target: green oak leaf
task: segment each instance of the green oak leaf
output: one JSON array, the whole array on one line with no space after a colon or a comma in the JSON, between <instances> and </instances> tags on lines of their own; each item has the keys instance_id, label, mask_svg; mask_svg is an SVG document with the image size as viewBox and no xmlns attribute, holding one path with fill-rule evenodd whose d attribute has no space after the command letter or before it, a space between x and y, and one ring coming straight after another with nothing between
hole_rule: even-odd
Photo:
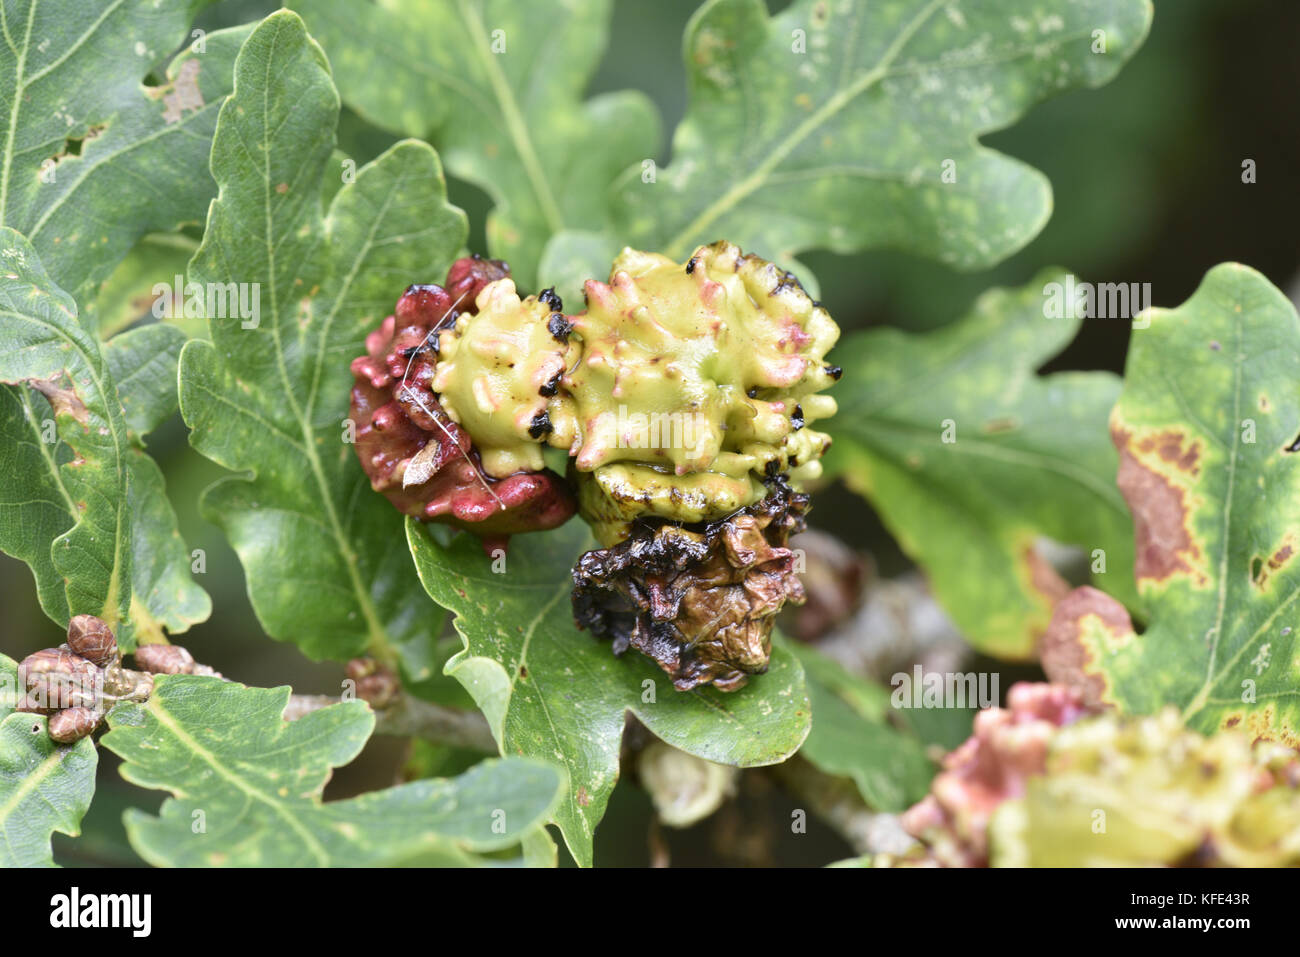
<instances>
[{"instance_id":1,"label":"green oak leaf","mask_svg":"<svg viewBox=\"0 0 1300 957\"><path fill-rule=\"evenodd\" d=\"M365 335L379 325L407 284L441 278L465 240L465 216L445 202L445 184L436 153L424 143L403 141L359 171L322 212L322 183L347 173L331 162L339 104L324 55L294 13L282 10L264 20L241 49L235 68L235 91L223 107L214 139L212 167L220 189L188 276L189 282L256 284L260 306L257 317L208 318L210 340L191 340L181 353L180 405L194 449L238 474L218 482L203 495L203 513L222 528L242 561L254 610L269 636L295 642L310 657L344 659L367 653L403 669L412 682L430 677L443 613L424 594L404 548L401 514L371 488L347 435L352 358L363 353Z\"/></svg>"},{"instance_id":2,"label":"green oak leaf","mask_svg":"<svg viewBox=\"0 0 1300 957\"><path fill-rule=\"evenodd\" d=\"M132 545L129 501L128 430L110 371L96 339L78 324L75 303L47 274L31 245L14 230L0 226L0 337L6 345L1 351L0 452L7 460L0 468L0 548L32 566L42 607L58 624L66 624L71 614L94 613L115 625L129 620Z\"/></svg>"},{"instance_id":3,"label":"green oak leaf","mask_svg":"<svg viewBox=\"0 0 1300 957\"><path fill-rule=\"evenodd\" d=\"M133 532L132 580L133 588L130 616L134 634L125 647L129 648L140 643L165 643L167 634L183 633L190 625L208 620L212 609L211 597L192 579L192 552L180 534L176 513L167 497L164 476L154 459L136 446L127 451L127 463L131 473L129 500Z\"/></svg>"},{"instance_id":4,"label":"green oak leaf","mask_svg":"<svg viewBox=\"0 0 1300 957\"><path fill-rule=\"evenodd\" d=\"M176 275L183 276L199 242L184 233L153 233L142 238L126 255L100 287L93 303L86 310L95 316L97 328L102 339L112 337L150 315L161 285L174 288ZM202 337L202 319L185 317L181 311L163 316L169 324L181 329L190 337Z\"/></svg>"},{"instance_id":5,"label":"green oak leaf","mask_svg":"<svg viewBox=\"0 0 1300 957\"><path fill-rule=\"evenodd\" d=\"M133 525L133 600L131 616L137 631L136 641L165 642L165 633L179 633L210 617L212 600L191 578L191 554L178 529L178 519L166 495L164 476L155 461L142 450L143 438L178 410L177 375L179 356L187 336L177 328L152 323L116 335L104 344L104 355L116 383L128 426L136 442L126 455L131 472L130 503Z\"/></svg>"},{"instance_id":6,"label":"green oak leaf","mask_svg":"<svg viewBox=\"0 0 1300 957\"><path fill-rule=\"evenodd\" d=\"M783 642L803 666L813 710L812 729L798 754L825 773L853 779L864 801L876 811L901 812L925 796L935 770L920 739L893 726L888 719L890 703L888 690L847 672L840 663L799 642Z\"/></svg>"},{"instance_id":7,"label":"green oak leaf","mask_svg":"<svg viewBox=\"0 0 1300 957\"><path fill-rule=\"evenodd\" d=\"M884 328L851 335L833 353L846 372L834 391L840 410L827 424L834 441L826 462L828 471L868 498L903 549L926 571L936 597L974 647L1003 658L1029 658L1050 621L1054 604L1069 588L1037 549L1040 537L1083 548L1100 587L1131 601L1132 528L1113 479L1118 462L1104 426L1120 387L1116 376L1099 372L1060 372L1040 377L1034 372L1076 335L1081 319L1047 317L1045 288L1066 276L1049 270L1023 288L986 292L963 320L919 336Z\"/></svg>"},{"instance_id":8,"label":"green oak leaf","mask_svg":"<svg viewBox=\"0 0 1300 957\"><path fill-rule=\"evenodd\" d=\"M205 166L218 108L230 89L232 60L249 27L216 31L187 47L168 64L160 86L148 86L143 82L152 69L191 37L188 26L209 0L0 0L5 43L0 45L0 87L6 91L0 113L0 224L24 232L55 278L85 308L84 324L94 325L94 293L141 236L199 220L215 189Z\"/></svg>"},{"instance_id":9,"label":"green oak leaf","mask_svg":"<svg viewBox=\"0 0 1300 957\"><path fill-rule=\"evenodd\" d=\"M72 614L95 613L116 625L120 644L128 651L141 641L164 641L164 631L180 632L210 615L210 598L189 576L189 550L181 538L158 465L141 449L140 438L176 408L176 359L184 334L164 326L149 326L117 336L102 346L77 322L75 304L49 280L30 245L14 231L0 228L0 329L14 349L0 357L0 422L0 445L6 460L0 486L0 548L31 565L43 609L62 626Z\"/></svg>"},{"instance_id":10,"label":"green oak leaf","mask_svg":"<svg viewBox=\"0 0 1300 957\"><path fill-rule=\"evenodd\" d=\"M333 770L359 755L374 727L375 717L366 704L355 700L319 709L289 723L282 719L290 688L256 689L210 677L163 676L147 703L120 703L109 715L110 730L100 742L123 759L122 775L134 785L171 792L156 817L132 808L124 818L131 844L146 861L158 866L326 866L469 865L492 862L481 855L532 841L564 788L562 773L543 762L523 759L486 760L455 779L427 779L326 804L321 793Z\"/></svg>"},{"instance_id":11,"label":"green oak leaf","mask_svg":"<svg viewBox=\"0 0 1300 957\"><path fill-rule=\"evenodd\" d=\"M549 287L553 287L564 302L583 302L585 282L591 279L603 281L608 277L611 264L624 246L611 234L592 231L567 230L553 236L545 245L538 271Z\"/></svg>"},{"instance_id":12,"label":"green oak leaf","mask_svg":"<svg viewBox=\"0 0 1300 957\"><path fill-rule=\"evenodd\" d=\"M405 135L429 137L439 150L449 172L484 189L497 204L486 225L491 254L507 260L522 288L531 289L538 283L537 266L547 238L566 229L601 229L609 222L607 186L630 165L654 155L659 141L659 117L648 99L638 92L626 91L581 98L606 46L612 0L570 0L564 4L520 3L513 0L383 0L359 5L353 0L292 0L330 57L345 103L384 129Z\"/></svg>"},{"instance_id":13,"label":"green oak leaf","mask_svg":"<svg viewBox=\"0 0 1300 957\"><path fill-rule=\"evenodd\" d=\"M48 736L45 716L14 712L18 688L17 663L0 653L0 868L16 867L53 866L51 838L54 831L75 837L80 833L80 823L94 795L97 753L91 739L85 737L71 746L58 745Z\"/></svg>"},{"instance_id":14,"label":"green oak leaf","mask_svg":"<svg viewBox=\"0 0 1300 957\"><path fill-rule=\"evenodd\" d=\"M1055 92L1107 82L1145 39L1152 16L1150 0L1088 0L1046 4L1038 0L881 0L869 3L798 0L771 18L762 0L712 0L695 13L685 33L685 56L689 87L689 109L674 135L672 162L652 180L629 174L619 182L620 241L683 258L696 246L724 237L781 262L810 246L845 252L884 246L899 248L967 269L989 267L1026 244L1045 225L1051 210L1051 188L1040 172L978 144L978 136L1011 125L1033 105Z\"/></svg>"},{"instance_id":15,"label":"green oak leaf","mask_svg":"<svg viewBox=\"0 0 1300 957\"><path fill-rule=\"evenodd\" d=\"M1192 297L1177 309L1148 309L1149 326L1133 330L1122 394L1111 418L1111 434L1120 454L1118 483L1133 513L1137 542L1136 581L1150 621L1139 637L1123 607L1093 589L1078 589L1058 607L1044 650L1044 665L1051 677L1081 686L1090 699L1112 703L1129 712L1150 713L1170 704L1180 707L1187 724L1204 733L1238 725L1254 736L1300 745L1300 667L1297 663L1296 602L1300 595L1300 393L1295 384L1300 363L1300 320L1293 305L1257 271L1233 263L1212 269Z\"/></svg>"},{"instance_id":16,"label":"green oak leaf","mask_svg":"<svg viewBox=\"0 0 1300 957\"><path fill-rule=\"evenodd\" d=\"M445 548L418 521L407 520L408 539L423 584L435 601L456 613L455 624L465 643L465 650L450 660L445 670L463 684L485 713L503 755L521 754L559 763L568 771L569 789L553 816L572 855L581 866L593 864L592 838L618 777L620 745L626 716L630 711L657 737L681 750L718 763L746 767L776 764L788 758L803 742L809 731L809 701L798 659L775 646L769 671L735 693L722 693L708 686L681 693L651 660L633 652L615 659L609 644L575 628L570 601L571 568L578 555L594 543L578 521L545 535L526 535L513 538L503 573L495 573L477 538L459 534Z\"/></svg>"},{"instance_id":17,"label":"green oak leaf","mask_svg":"<svg viewBox=\"0 0 1300 957\"><path fill-rule=\"evenodd\" d=\"M159 426L178 409L177 373L180 353L187 339L183 331L171 326L158 323L138 327L118 334L104 343L103 354L115 381L128 428L138 438L142 438Z\"/></svg>"}]
</instances>

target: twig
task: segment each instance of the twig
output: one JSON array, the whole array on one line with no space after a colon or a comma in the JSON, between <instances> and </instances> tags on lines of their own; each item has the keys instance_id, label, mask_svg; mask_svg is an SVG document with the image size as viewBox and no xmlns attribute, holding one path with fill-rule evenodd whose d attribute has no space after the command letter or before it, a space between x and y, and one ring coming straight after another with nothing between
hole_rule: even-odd
<instances>
[{"instance_id":1,"label":"twig","mask_svg":"<svg viewBox=\"0 0 1300 957\"><path fill-rule=\"evenodd\" d=\"M414 698L408 695L401 695L390 705L376 711L376 732L389 735L418 737L436 742L493 754L498 750L486 720L481 713L462 711ZM284 713L285 720L293 721L311 712L340 702L341 698L325 695L311 695L293 694Z\"/></svg>"},{"instance_id":2,"label":"twig","mask_svg":"<svg viewBox=\"0 0 1300 957\"><path fill-rule=\"evenodd\" d=\"M902 830L896 815L874 811L866 805L851 779L830 776L818 770L803 758L796 756L790 760L769 769L787 791L806 804L811 811L840 835L858 855L885 853L902 854L913 844L914 840Z\"/></svg>"},{"instance_id":3,"label":"twig","mask_svg":"<svg viewBox=\"0 0 1300 957\"><path fill-rule=\"evenodd\" d=\"M482 713L461 711L414 698L402 692L397 676L370 658L350 660L345 669L358 694L354 696L369 701L377 716L376 730L383 734L418 737L441 743L495 754L497 747ZM196 662L188 651L178 646L159 646L149 649L136 649L135 658L150 671L210 675L228 680L209 667ZM283 715L287 721L297 720L308 713L341 702L340 696L292 694ZM137 673L121 669L124 676Z\"/></svg>"}]
</instances>

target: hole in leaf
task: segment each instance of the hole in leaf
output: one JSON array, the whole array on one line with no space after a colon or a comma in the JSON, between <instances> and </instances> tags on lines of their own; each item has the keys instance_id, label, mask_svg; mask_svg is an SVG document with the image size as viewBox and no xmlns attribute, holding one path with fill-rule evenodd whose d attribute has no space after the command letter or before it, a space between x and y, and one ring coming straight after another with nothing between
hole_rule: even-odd
<instances>
[{"instance_id":1,"label":"hole in leaf","mask_svg":"<svg viewBox=\"0 0 1300 957\"><path fill-rule=\"evenodd\" d=\"M1263 569L1263 558L1256 556L1251 559L1251 576L1252 582L1258 585L1261 580L1261 576Z\"/></svg>"},{"instance_id":2,"label":"hole in leaf","mask_svg":"<svg viewBox=\"0 0 1300 957\"><path fill-rule=\"evenodd\" d=\"M1292 453L1300 452L1300 434L1298 434L1296 438L1284 449L1285 452Z\"/></svg>"},{"instance_id":3,"label":"hole in leaf","mask_svg":"<svg viewBox=\"0 0 1300 957\"><path fill-rule=\"evenodd\" d=\"M51 158L56 164L66 157L78 157L82 154L85 143L99 137L107 127L105 123L90 126L81 137L69 137L65 140L62 150Z\"/></svg>"}]
</instances>

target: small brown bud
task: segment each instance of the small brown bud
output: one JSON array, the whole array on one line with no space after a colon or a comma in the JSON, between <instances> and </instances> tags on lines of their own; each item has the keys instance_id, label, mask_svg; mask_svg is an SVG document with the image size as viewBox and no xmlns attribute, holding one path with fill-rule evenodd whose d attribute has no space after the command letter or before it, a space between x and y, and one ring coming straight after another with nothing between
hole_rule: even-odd
<instances>
[{"instance_id":1,"label":"small brown bud","mask_svg":"<svg viewBox=\"0 0 1300 957\"><path fill-rule=\"evenodd\" d=\"M85 707L76 707L57 712L48 719L48 731L50 738L62 744L71 744L93 732L99 725L102 715L93 709Z\"/></svg>"},{"instance_id":2,"label":"small brown bud","mask_svg":"<svg viewBox=\"0 0 1300 957\"><path fill-rule=\"evenodd\" d=\"M391 705L400 691L400 682L396 675L373 658L363 657L349 660L345 666L345 676L355 682L357 696L371 705L372 708L381 709Z\"/></svg>"},{"instance_id":3,"label":"small brown bud","mask_svg":"<svg viewBox=\"0 0 1300 957\"><path fill-rule=\"evenodd\" d=\"M91 678L101 670L94 663L72 652L58 649L44 649L26 657L19 665L19 675L27 687L34 685L40 675L55 673L71 676L83 675Z\"/></svg>"},{"instance_id":4,"label":"small brown bud","mask_svg":"<svg viewBox=\"0 0 1300 957\"><path fill-rule=\"evenodd\" d=\"M26 713L47 714L52 713L55 709L49 706L43 698L29 694L19 698L15 705L15 711Z\"/></svg>"},{"instance_id":5,"label":"small brown bud","mask_svg":"<svg viewBox=\"0 0 1300 957\"><path fill-rule=\"evenodd\" d=\"M33 705L48 712L75 707L93 707L102 700L103 688L102 673L94 675L75 675L53 672L34 676L34 680L29 680L26 698Z\"/></svg>"},{"instance_id":6,"label":"small brown bud","mask_svg":"<svg viewBox=\"0 0 1300 957\"><path fill-rule=\"evenodd\" d=\"M196 666L193 656L183 647L175 645L142 645L135 650L134 655L137 664L141 670L157 674L194 674Z\"/></svg>"},{"instance_id":7,"label":"small brown bud","mask_svg":"<svg viewBox=\"0 0 1300 957\"><path fill-rule=\"evenodd\" d=\"M103 671L92 662L70 651L59 649L44 649L26 657L19 665L18 676L29 705L37 711L47 712L69 707L94 705L103 692Z\"/></svg>"},{"instance_id":8,"label":"small brown bud","mask_svg":"<svg viewBox=\"0 0 1300 957\"><path fill-rule=\"evenodd\" d=\"M349 660L345 665L345 676L353 680L357 681L376 672L379 666L375 659L367 657L360 657Z\"/></svg>"},{"instance_id":9,"label":"small brown bud","mask_svg":"<svg viewBox=\"0 0 1300 957\"><path fill-rule=\"evenodd\" d=\"M100 666L104 666L117 658L119 651L113 632L106 622L94 615L77 615L70 620L68 628L68 644L72 651Z\"/></svg>"},{"instance_id":10,"label":"small brown bud","mask_svg":"<svg viewBox=\"0 0 1300 957\"><path fill-rule=\"evenodd\" d=\"M371 705L375 709L382 709L387 707L395 701L400 690L400 683L395 675L385 669L361 679L357 682L357 695Z\"/></svg>"}]
</instances>

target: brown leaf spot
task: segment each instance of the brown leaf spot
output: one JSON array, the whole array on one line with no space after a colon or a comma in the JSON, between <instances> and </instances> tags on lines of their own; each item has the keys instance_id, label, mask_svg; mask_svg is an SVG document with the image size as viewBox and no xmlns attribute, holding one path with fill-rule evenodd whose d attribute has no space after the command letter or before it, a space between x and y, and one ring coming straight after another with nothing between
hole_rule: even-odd
<instances>
[{"instance_id":1,"label":"brown leaf spot","mask_svg":"<svg viewBox=\"0 0 1300 957\"><path fill-rule=\"evenodd\" d=\"M284 182L278 184L275 188L277 194L283 195L288 192L289 188L288 184Z\"/></svg>"},{"instance_id":2,"label":"brown leaf spot","mask_svg":"<svg viewBox=\"0 0 1300 957\"><path fill-rule=\"evenodd\" d=\"M1190 531L1191 511L1187 503L1187 491L1142 461L1141 456L1154 454L1177 471L1194 476L1199 474L1199 446L1193 441L1184 452L1181 435L1174 431L1166 431L1134 443L1132 434L1117 425L1112 425L1112 439L1120 454L1117 484L1127 503L1134 519L1136 552L1135 571L1137 579L1164 582L1177 573L1186 573L1201 587L1208 585L1209 578L1202 569L1203 556Z\"/></svg>"},{"instance_id":3,"label":"brown leaf spot","mask_svg":"<svg viewBox=\"0 0 1300 957\"><path fill-rule=\"evenodd\" d=\"M1176 430L1167 430L1151 436L1147 436L1137 443L1137 453L1148 457L1153 450L1164 461L1194 476L1199 475L1199 445L1194 442L1189 443L1188 448L1184 451L1183 446L1184 435Z\"/></svg>"},{"instance_id":4,"label":"brown leaf spot","mask_svg":"<svg viewBox=\"0 0 1300 957\"><path fill-rule=\"evenodd\" d=\"M590 805L591 801L585 786L579 786L576 796L577 801L581 806L585 807Z\"/></svg>"},{"instance_id":5,"label":"brown leaf spot","mask_svg":"<svg viewBox=\"0 0 1300 957\"><path fill-rule=\"evenodd\" d=\"M1020 423L1015 417L1002 417L988 420L981 425L981 432L988 435L997 434L1013 430L1019 427Z\"/></svg>"},{"instance_id":6,"label":"brown leaf spot","mask_svg":"<svg viewBox=\"0 0 1300 957\"><path fill-rule=\"evenodd\" d=\"M1027 572L1028 582L1033 591L1044 597L1049 608L1070 594L1070 586L1049 562L1045 560L1033 545L1029 544L1021 549L1021 559Z\"/></svg>"},{"instance_id":7,"label":"brown leaf spot","mask_svg":"<svg viewBox=\"0 0 1300 957\"><path fill-rule=\"evenodd\" d=\"M89 411L72 388L62 388L54 378L42 380L35 379L27 380L29 385L46 397L52 406L56 416L68 414L83 426L88 425Z\"/></svg>"},{"instance_id":8,"label":"brown leaf spot","mask_svg":"<svg viewBox=\"0 0 1300 957\"><path fill-rule=\"evenodd\" d=\"M1275 573L1282 569L1294 556L1296 552L1294 538L1288 534L1283 541L1273 552L1266 561L1259 556L1254 556L1251 561L1250 573L1253 584L1262 590L1271 579Z\"/></svg>"},{"instance_id":9,"label":"brown leaf spot","mask_svg":"<svg viewBox=\"0 0 1300 957\"><path fill-rule=\"evenodd\" d=\"M1095 658L1095 649L1083 638L1090 620L1100 625L1120 644L1133 636L1132 620L1124 606L1114 598L1090 586L1080 586L1058 602L1046 633L1040 645L1040 658L1044 671L1052 682L1066 685L1077 690L1089 707L1103 706L1107 697L1108 683Z\"/></svg>"},{"instance_id":10,"label":"brown leaf spot","mask_svg":"<svg viewBox=\"0 0 1300 957\"><path fill-rule=\"evenodd\" d=\"M198 82L198 77L200 70L200 62L198 58L192 58L182 63L168 93L165 88L161 93L165 108L161 118L168 124L180 122L185 110L197 110L203 106L204 102Z\"/></svg>"},{"instance_id":11,"label":"brown leaf spot","mask_svg":"<svg viewBox=\"0 0 1300 957\"><path fill-rule=\"evenodd\" d=\"M1300 737L1294 729L1278 725L1277 716L1273 705L1269 704L1246 713L1246 731L1254 741L1270 741L1277 742L1293 749L1300 749Z\"/></svg>"}]
</instances>

